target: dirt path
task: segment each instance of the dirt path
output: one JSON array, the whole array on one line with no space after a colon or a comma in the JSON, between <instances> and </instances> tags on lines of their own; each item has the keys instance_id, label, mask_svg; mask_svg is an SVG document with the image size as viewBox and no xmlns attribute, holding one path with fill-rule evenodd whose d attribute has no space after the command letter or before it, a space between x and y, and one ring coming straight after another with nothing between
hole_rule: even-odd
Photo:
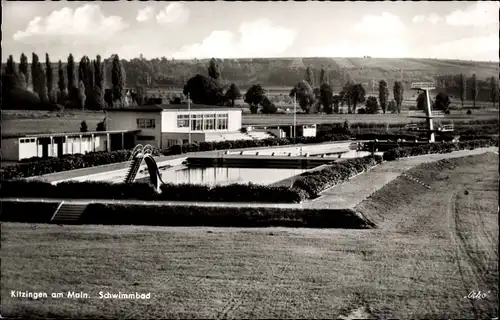
<instances>
[{"instance_id":1,"label":"dirt path","mask_svg":"<svg viewBox=\"0 0 500 320\"><path fill-rule=\"evenodd\" d=\"M498 151L498 148L480 148L473 150L463 150L445 154L433 154L401 159L397 161L386 162L365 173L358 175L346 182L323 191L318 198L309 201L305 201L304 205L314 208L329 208L333 209L346 208L352 208L394 179L401 175L404 172L420 164L437 161L443 159L456 158L471 155L481 154L487 152Z\"/></svg>"}]
</instances>

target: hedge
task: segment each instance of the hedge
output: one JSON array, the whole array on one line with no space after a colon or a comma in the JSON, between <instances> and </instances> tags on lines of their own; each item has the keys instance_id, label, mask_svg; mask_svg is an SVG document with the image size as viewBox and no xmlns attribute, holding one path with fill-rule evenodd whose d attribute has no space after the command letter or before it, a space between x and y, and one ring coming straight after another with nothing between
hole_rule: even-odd
<instances>
[{"instance_id":1,"label":"hedge","mask_svg":"<svg viewBox=\"0 0 500 320\"><path fill-rule=\"evenodd\" d=\"M412 156L416 156L428 154L441 153L447 153L460 150L471 150L476 148L489 147L498 147L499 143L498 137L492 137L488 139L476 140L461 141L453 143L452 142L434 143L426 144L410 147L394 148L383 153L383 160L388 161L392 161L400 158Z\"/></svg>"},{"instance_id":2,"label":"hedge","mask_svg":"<svg viewBox=\"0 0 500 320\"><path fill-rule=\"evenodd\" d=\"M306 172L298 176L291 188L297 190L302 200L313 198L317 197L319 193L329 188L345 181L377 164L382 162L382 157L377 155L373 156L368 156L361 158L348 159L347 161L341 162L325 167L324 169L310 172Z\"/></svg>"},{"instance_id":3,"label":"hedge","mask_svg":"<svg viewBox=\"0 0 500 320\"><path fill-rule=\"evenodd\" d=\"M154 187L148 183L136 182L128 184L124 183L114 183L103 181L66 181L53 185L48 182L33 180L9 180L1 182L0 187L2 197L27 198L94 199L136 200L151 201L197 201L238 202L289 203L300 202L301 199L296 191L286 187L278 187L248 184L249 185L237 184L210 187L202 185L174 184L166 184L161 186L161 193L157 193Z\"/></svg>"},{"instance_id":4,"label":"hedge","mask_svg":"<svg viewBox=\"0 0 500 320\"><path fill-rule=\"evenodd\" d=\"M0 221L5 222L12 222L35 223L49 223L58 206L58 203L34 202L1 201Z\"/></svg>"},{"instance_id":5,"label":"hedge","mask_svg":"<svg viewBox=\"0 0 500 320\"><path fill-rule=\"evenodd\" d=\"M122 162L126 161L130 158L132 150L121 150L109 152L102 151L96 152L91 152L84 154L68 154L55 158L43 158L35 157L27 159L23 159L20 163L13 165L2 167L2 179L11 179L28 177L84 168ZM156 156L160 154L159 150L153 150L153 155Z\"/></svg>"},{"instance_id":6,"label":"hedge","mask_svg":"<svg viewBox=\"0 0 500 320\"><path fill-rule=\"evenodd\" d=\"M105 204L89 204L77 223L84 224L117 225L182 226L242 227L295 227L324 228L344 228L361 229L374 228L373 224L356 214L353 210L347 209L295 209L281 208L221 207L173 206ZM2 222L21 222L48 223L58 204L54 203L50 204L45 203L5 201L3 205L3 211L0 217ZM37 210L43 207L43 213Z\"/></svg>"},{"instance_id":7,"label":"hedge","mask_svg":"<svg viewBox=\"0 0 500 320\"><path fill-rule=\"evenodd\" d=\"M174 155L191 152L197 152L232 149L267 147L298 144L312 144L333 141L351 140L351 136L346 134L332 134L323 136L313 137L279 138L273 138L258 140L240 140L224 141L204 142L179 145L173 145L170 149L163 151L163 155Z\"/></svg>"}]
</instances>

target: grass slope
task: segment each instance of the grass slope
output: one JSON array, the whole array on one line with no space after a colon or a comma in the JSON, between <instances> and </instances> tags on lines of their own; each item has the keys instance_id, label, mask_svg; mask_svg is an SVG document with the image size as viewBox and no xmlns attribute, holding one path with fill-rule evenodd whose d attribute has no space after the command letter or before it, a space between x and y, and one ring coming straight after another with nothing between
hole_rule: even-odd
<instances>
[{"instance_id":1,"label":"grass slope","mask_svg":"<svg viewBox=\"0 0 500 320\"><path fill-rule=\"evenodd\" d=\"M398 179L361 204L358 209L380 223L380 228L371 230L253 229L130 227L92 226L65 227L48 225L2 224L1 278L2 316L16 316L136 318L336 318L350 314L386 318L488 318L498 316L498 212L498 155L489 154L427 166L412 173L416 175L431 171L420 178L433 188L428 190L410 181ZM53 292L82 291L91 294L91 298L83 300L65 299L34 300L9 297L9 290L23 290ZM151 293L151 300L99 300L98 291ZM483 300L472 300L463 297L472 291L490 292Z\"/></svg>"}]
</instances>

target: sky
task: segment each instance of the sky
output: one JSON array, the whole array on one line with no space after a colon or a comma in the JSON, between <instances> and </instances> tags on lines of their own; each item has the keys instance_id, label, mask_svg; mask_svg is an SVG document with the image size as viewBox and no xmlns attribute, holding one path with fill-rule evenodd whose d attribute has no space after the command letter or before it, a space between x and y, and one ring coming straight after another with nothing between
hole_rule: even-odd
<instances>
[{"instance_id":1,"label":"sky","mask_svg":"<svg viewBox=\"0 0 500 320\"><path fill-rule=\"evenodd\" d=\"M460 2L456 1L430 2L245 2L169 2L165 1L145 2L134 1L96 2L74 1L12 2L2 1L2 44L4 61L10 53L18 60L23 51L30 59L32 51L41 57L48 52L52 61L65 60L70 52L77 60L84 55L95 57L98 53L105 58L117 53L121 58L131 59L142 55L146 58L165 57L169 59L242 58L303 57L351 57L426 58L499 61L499 1Z\"/></svg>"}]
</instances>

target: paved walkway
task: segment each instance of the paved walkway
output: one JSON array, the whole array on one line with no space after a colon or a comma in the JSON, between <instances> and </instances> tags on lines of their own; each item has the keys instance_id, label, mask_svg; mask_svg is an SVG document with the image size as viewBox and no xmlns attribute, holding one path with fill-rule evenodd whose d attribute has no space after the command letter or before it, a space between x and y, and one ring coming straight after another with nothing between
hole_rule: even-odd
<instances>
[{"instance_id":1,"label":"paved walkway","mask_svg":"<svg viewBox=\"0 0 500 320\"><path fill-rule=\"evenodd\" d=\"M97 199L66 199L44 198L2 198L2 201L38 202L59 203L63 201L75 204L89 204L93 203L112 204L119 204L161 206L188 206L219 207L242 207L265 208L281 208L300 209L307 208L302 204L278 203L251 203L229 202L215 202L171 201L154 201L132 200L119 200Z\"/></svg>"},{"instance_id":2,"label":"paved walkway","mask_svg":"<svg viewBox=\"0 0 500 320\"><path fill-rule=\"evenodd\" d=\"M152 201L130 200L103 200L97 199L93 200L79 199L55 199L23 198L19 199L11 198L3 198L3 200L13 200L37 202L59 202L64 201L77 204L94 203L118 203L122 204L182 206L186 205L211 206L269 208L272 207L302 209L337 209L352 208L388 183L396 178L406 171L420 164L444 159L461 157L480 154L488 152L493 152L498 154L498 148L494 147L488 148L481 148L473 150L465 150L444 154L433 154L401 159L397 161L385 162L366 172L362 173L339 185L333 187L322 192L318 198L305 201L299 204L259 203L215 202L193 202L171 201Z\"/></svg>"}]
</instances>

